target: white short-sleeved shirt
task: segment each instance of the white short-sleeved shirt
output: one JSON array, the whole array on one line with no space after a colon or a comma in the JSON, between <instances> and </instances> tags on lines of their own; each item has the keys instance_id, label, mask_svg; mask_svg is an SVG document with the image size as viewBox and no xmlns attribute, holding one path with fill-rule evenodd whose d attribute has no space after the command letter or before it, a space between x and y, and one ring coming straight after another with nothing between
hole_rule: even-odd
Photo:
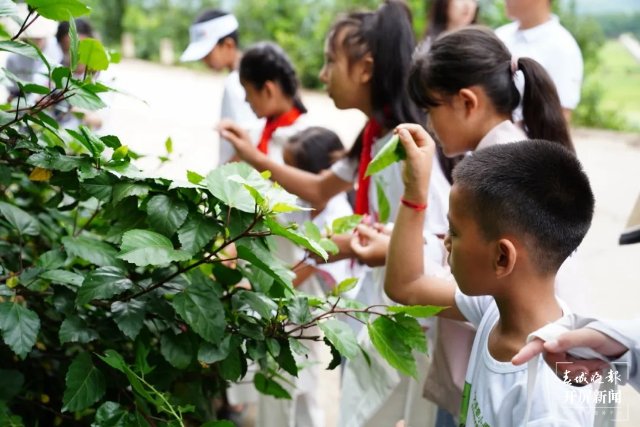
<instances>
[{"instance_id":1,"label":"white short-sleeved shirt","mask_svg":"<svg viewBox=\"0 0 640 427\"><path fill-rule=\"evenodd\" d=\"M259 136L258 132L262 129L264 121L256 117L250 106L245 100L245 91L241 84L238 71L235 70L230 72L224 81L224 86L220 114L220 119L229 119L233 121L249 132L254 141ZM232 144L220 137L218 165L226 163L235 155L235 150Z\"/></svg>"},{"instance_id":2,"label":"white short-sleeved shirt","mask_svg":"<svg viewBox=\"0 0 640 427\"><path fill-rule=\"evenodd\" d=\"M575 39L560 23L556 16L552 16L547 22L529 29L521 30L519 22L513 22L496 29L495 33L506 45L514 57L529 57L540 63L546 70L551 77L557 89L562 107L568 109L575 109L579 102L583 77L583 58L579 47Z\"/></svg>"},{"instance_id":3,"label":"white short-sleeved shirt","mask_svg":"<svg viewBox=\"0 0 640 427\"><path fill-rule=\"evenodd\" d=\"M470 297L457 290L455 297L456 305L466 319L477 327L477 331L466 376L462 415L463 416L466 408L466 421L461 419L461 425L468 427L517 427L524 426L528 394L527 389L527 365L515 366L511 363L498 361L491 356L488 346L489 335L499 320L499 312L495 302L491 296ZM538 376L532 396L532 405L527 426L546 427L588 427L593 425L595 409L588 404L592 399L594 388L590 386L579 388L566 384L547 367L543 359L539 358Z\"/></svg>"}]
</instances>

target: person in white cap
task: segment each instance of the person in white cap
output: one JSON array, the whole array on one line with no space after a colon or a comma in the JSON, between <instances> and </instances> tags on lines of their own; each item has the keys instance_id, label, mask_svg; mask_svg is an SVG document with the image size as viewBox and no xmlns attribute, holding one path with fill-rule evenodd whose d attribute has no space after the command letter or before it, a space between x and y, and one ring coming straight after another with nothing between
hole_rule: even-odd
<instances>
[{"instance_id":1,"label":"person in white cap","mask_svg":"<svg viewBox=\"0 0 640 427\"><path fill-rule=\"evenodd\" d=\"M220 114L220 119L231 119L247 130L255 130L260 128L260 122L245 99L245 92L240 82L238 68L242 54L238 45L238 21L234 15L220 10L207 10L198 17L190 28L190 42L180 59L184 62L200 60L210 68L216 71L230 71L224 82L224 89ZM235 151L228 141L220 139L218 165L223 164L235 158Z\"/></svg>"}]
</instances>

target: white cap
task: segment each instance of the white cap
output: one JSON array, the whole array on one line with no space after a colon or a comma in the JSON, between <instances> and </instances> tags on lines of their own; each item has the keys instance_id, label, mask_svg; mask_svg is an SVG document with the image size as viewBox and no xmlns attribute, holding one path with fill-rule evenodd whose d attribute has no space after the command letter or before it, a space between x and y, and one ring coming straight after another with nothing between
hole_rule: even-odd
<instances>
[{"instance_id":1,"label":"white cap","mask_svg":"<svg viewBox=\"0 0 640 427\"><path fill-rule=\"evenodd\" d=\"M195 24L190 27L190 43L182 55L180 59L183 62L199 60L205 57L215 47L219 40L237 30L239 23L233 14L227 14L214 19Z\"/></svg>"}]
</instances>

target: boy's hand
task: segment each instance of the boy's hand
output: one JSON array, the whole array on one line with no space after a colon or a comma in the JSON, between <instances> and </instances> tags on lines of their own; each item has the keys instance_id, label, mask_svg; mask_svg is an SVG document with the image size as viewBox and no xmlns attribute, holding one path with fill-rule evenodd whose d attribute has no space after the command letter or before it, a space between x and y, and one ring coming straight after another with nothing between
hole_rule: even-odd
<instances>
[{"instance_id":1,"label":"boy's hand","mask_svg":"<svg viewBox=\"0 0 640 427\"><path fill-rule=\"evenodd\" d=\"M404 164L403 173L403 179L405 187L405 198L414 203L423 204L427 203L427 193L432 166L432 162L435 150L435 144L433 140L422 126L415 124L400 124L394 131L399 137L401 143L405 149L407 157Z\"/></svg>"},{"instance_id":2,"label":"boy's hand","mask_svg":"<svg viewBox=\"0 0 640 427\"><path fill-rule=\"evenodd\" d=\"M383 266L386 262L386 258L389 247L390 235L380 223L372 226L361 224L356 227L355 232L351 240L351 248L355 254L359 261L371 267Z\"/></svg>"},{"instance_id":3,"label":"boy's hand","mask_svg":"<svg viewBox=\"0 0 640 427\"><path fill-rule=\"evenodd\" d=\"M581 347L587 347L607 357L618 358L629 349L612 338L598 331L588 328L581 328L561 334L556 341L545 342L537 338L526 345L512 358L513 365L521 365L544 352L544 358L549 367L563 377L565 371L569 371L568 376L571 380L575 380L583 372L590 380L596 372L601 372L609 366L606 362L596 359L591 360L574 358L568 353L572 348ZM557 369L558 365L562 368Z\"/></svg>"},{"instance_id":4,"label":"boy's hand","mask_svg":"<svg viewBox=\"0 0 640 427\"><path fill-rule=\"evenodd\" d=\"M242 128L231 120L226 119L222 119L217 127L221 137L229 141L234 147L240 159L250 162L250 157L258 151L251 142L249 134Z\"/></svg>"}]
</instances>

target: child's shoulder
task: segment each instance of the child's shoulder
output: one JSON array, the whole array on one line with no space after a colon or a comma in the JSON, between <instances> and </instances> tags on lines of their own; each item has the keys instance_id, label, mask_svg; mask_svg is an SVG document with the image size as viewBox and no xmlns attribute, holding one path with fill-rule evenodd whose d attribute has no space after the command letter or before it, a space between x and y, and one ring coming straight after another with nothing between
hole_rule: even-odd
<instances>
[{"instance_id":1,"label":"child's shoulder","mask_svg":"<svg viewBox=\"0 0 640 427\"><path fill-rule=\"evenodd\" d=\"M462 314L466 320L478 328L485 317L499 317L499 315L495 301L492 296L469 296L465 294L457 287L455 294L455 302L458 309Z\"/></svg>"}]
</instances>

